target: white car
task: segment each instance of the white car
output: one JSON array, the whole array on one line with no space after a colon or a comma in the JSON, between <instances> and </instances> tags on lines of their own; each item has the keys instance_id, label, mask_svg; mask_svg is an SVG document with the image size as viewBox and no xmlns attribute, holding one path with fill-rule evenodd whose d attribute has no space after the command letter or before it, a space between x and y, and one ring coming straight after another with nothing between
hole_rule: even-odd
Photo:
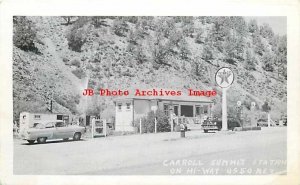
<instances>
[{"instance_id":1,"label":"white car","mask_svg":"<svg viewBox=\"0 0 300 185\"><path fill-rule=\"evenodd\" d=\"M63 121L59 120L55 120L57 121L48 121L41 123L34 124L33 128L28 128L21 131L20 131L19 135L21 139L26 140L31 144L32 144L36 141L39 143L45 143L47 139L59 139L68 140L69 138L73 138L73 140L80 140L80 139L82 135L85 131L85 127L80 126L76 125L66 125Z\"/></svg>"}]
</instances>

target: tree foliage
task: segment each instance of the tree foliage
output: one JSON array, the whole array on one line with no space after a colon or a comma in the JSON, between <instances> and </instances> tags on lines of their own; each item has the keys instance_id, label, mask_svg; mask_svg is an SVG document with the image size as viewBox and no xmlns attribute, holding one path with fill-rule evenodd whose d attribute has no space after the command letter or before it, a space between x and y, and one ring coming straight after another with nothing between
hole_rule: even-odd
<instances>
[{"instance_id":1,"label":"tree foliage","mask_svg":"<svg viewBox=\"0 0 300 185\"><path fill-rule=\"evenodd\" d=\"M34 24L27 18L23 16L17 16L13 17L13 44L17 47L25 51L36 51L35 42L37 38L37 32Z\"/></svg>"},{"instance_id":2,"label":"tree foliage","mask_svg":"<svg viewBox=\"0 0 300 185\"><path fill-rule=\"evenodd\" d=\"M246 52L245 67L247 70L256 70L256 64L255 66L256 60L251 51L248 49Z\"/></svg>"},{"instance_id":3,"label":"tree foliage","mask_svg":"<svg viewBox=\"0 0 300 185\"><path fill-rule=\"evenodd\" d=\"M206 45L207 46L204 46L202 55L202 59L206 61L209 61L213 59L214 58L212 48L210 46Z\"/></svg>"},{"instance_id":4,"label":"tree foliage","mask_svg":"<svg viewBox=\"0 0 300 185\"><path fill-rule=\"evenodd\" d=\"M251 22L248 23L248 31L253 34L254 33L258 32L259 30L259 28L257 24L256 20L253 19L249 21Z\"/></svg>"},{"instance_id":5,"label":"tree foliage","mask_svg":"<svg viewBox=\"0 0 300 185\"><path fill-rule=\"evenodd\" d=\"M65 21L67 26L68 25L72 23L72 19L76 18L73 16L63 16L62 17Z\"/></svg>"},{"instance_id":6,"label":"tree foliage","mask_svg":"<svg viewBox=\"0 0 300 185\"><path fill-rule=\"evenodd\" d=\"M205 42L204 31L202 28L200 28L196 31L195 42L199 44L203 44Z\"/></svg>"},{"instance_id":7,"label":"tree foliage","mask_svg":"<svg viewBox=\"0 0 300 185\"><path fill-rule=\"evenodd\" d=\"M269 52L265 52L262 58L262 61L263 69L267 71L273 72L274 70L274 56Z\"/></svg>"},{"instance_id":8,"label":"tree foliage","mask_svg":"<svg viewBox=\"0 0 300 185\"><path fill-rule=\"evenodd\" d=\"M266 100L262 106L262 110L265 112L269 112L271 109L271 108Z\"/></svg>"},{"instance_id":9,"label":"tree foliage","mask_svg":"<svg viewBox=\"0 0 300 185\"><path fill-rule=\"evenodd\" d=\"M267 38L272 38L274 35L274 33L272 29L268 24L264 23L261 27L260 25L260 35L261 33L262 37Z\"/></svg>"},{"instance_id":10,"label":"tree foliage","mask_svg":"<svg viewBox=\"0 0 300 185\"><path fill-rule=\"evenodd\" d=\"M88 17L79 17L75 23L69 30L67 34L68 45L70 49L77 52L81 52L81 47L85 44L87 36L87 31L85 27L84 27L86 23L89 19Z\"/></svg>"}]
</instances>

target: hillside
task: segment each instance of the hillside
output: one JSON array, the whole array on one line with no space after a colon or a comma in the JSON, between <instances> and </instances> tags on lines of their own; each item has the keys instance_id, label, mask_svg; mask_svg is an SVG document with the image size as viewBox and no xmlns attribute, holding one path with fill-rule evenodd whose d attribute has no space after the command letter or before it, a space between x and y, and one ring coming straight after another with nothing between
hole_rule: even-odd
<instances>
[{"instance_id":1,"label":"hillside","mask_svg":"<svg viewBox=\"0 0 300 185\"><path fill-rule=\"evenodd\" d=\"M268 101L272 110L272 118L278 119L281 114L286 114L287 102L286 79L287 81L286 67L287 63L286 36L277 36L268 25L258 26L255 21L246 22L242 17L14 17L13 83L14 117L16 119L21 111L46 112L48 99L53 99L53 112L80 114L84 113L96 115L100 112L105 116L113 116L113 98L95 97L85 97L81 95L84 88L89 87L97 90L101 88L118 89L126 89L162 87L168 89L217 89L218 95L215 99L214 114L220 114L221 90L215 83L215 72L221 67L229 67L234 71L236 78L228 93L229 113L233 114L237 99L241 100L247 111L250 106L250 101L256 101L258 113L264 102ZM33 32L29 37L23 36L28 32Z\"/></svg>"}]
</instances>

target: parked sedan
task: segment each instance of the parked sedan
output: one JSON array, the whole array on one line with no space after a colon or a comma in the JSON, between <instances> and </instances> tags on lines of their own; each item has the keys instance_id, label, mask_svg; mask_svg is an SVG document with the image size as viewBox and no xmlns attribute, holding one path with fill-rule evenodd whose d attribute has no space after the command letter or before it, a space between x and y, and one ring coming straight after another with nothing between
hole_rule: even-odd
<instances>
[{"instance_id":1,"label":"parked sedan","mask_svg":"<svg viewBox=\"0 0 300 185\"><path fill-rule=\"evenodd\" d=\"M202 128L206 134L209 131L220 131L222 128L222 120L216 117L213 119L208 118L206 121L205 119L202 125ZM241 126L239 122L239 121L234 118L230 117L229 116L227 122L228 126L228 130L234 130L235 127L239 127Z\"/></svg>"},{"instance_id":2,"label":"parked sedan","mask_svg":"<svg viewBox=\"0 0 300 185\"><path fill-rule=\"evenodd\" d=\"M83 127L75 125L65 125L64 121L58 120L56 121L50 121L42 123L35 124L33 128L24 129L21 133L20 131L20 137L25 140L26 140L31 144L32 144L36 141L39 143L45 143L47 139L59 139L68 140L69 138L73 138L73 140L80 140L80 139L82 135L85 131L85 127Z\"/></svg>"}]
</instances>

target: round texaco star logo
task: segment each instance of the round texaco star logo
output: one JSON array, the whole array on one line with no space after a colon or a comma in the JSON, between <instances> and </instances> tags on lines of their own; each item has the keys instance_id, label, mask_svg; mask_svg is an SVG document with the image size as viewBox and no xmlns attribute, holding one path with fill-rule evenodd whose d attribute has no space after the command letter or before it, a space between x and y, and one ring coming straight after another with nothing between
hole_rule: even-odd
<instances>
[{"instance_id":1,"label":"round texaco star logo","mask_svg":"<svg viewBox=\"0 0 300 185\"><path fill-rule=\"evenodd\" d=\"M230 86L233 83L234 79L234 75L231 69L230 69L226 67L222 68L220 68L217 72L215 76L216 83L222 88L226 88Z\"/></svg>"}]
</instances>

